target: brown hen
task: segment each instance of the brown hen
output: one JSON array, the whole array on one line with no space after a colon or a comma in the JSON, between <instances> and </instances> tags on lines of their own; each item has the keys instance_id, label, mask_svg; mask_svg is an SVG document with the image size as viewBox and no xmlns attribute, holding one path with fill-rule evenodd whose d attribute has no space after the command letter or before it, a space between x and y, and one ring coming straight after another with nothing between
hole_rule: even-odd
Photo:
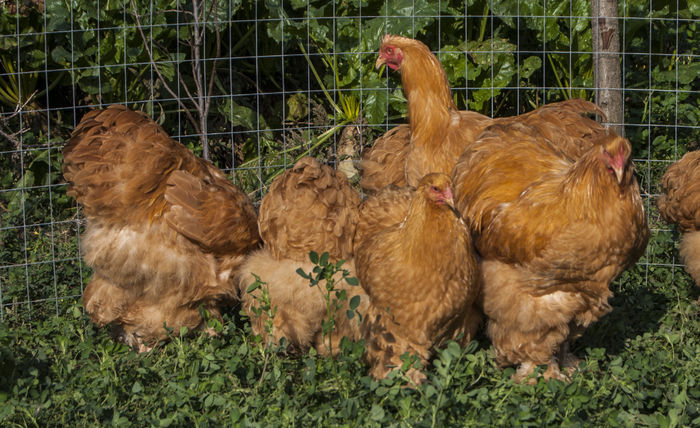
<instances>
[{"instance_id":1,"label":"brown hen","mask_svg":"<svg viewBox=\"0 0 700 428\"><path fill-rule=\"evenodd\" d=\"M284 336L292 350L304 351L313 345L319 352L328 352L328 339L322 336L322 323L327 316L324 295L326 282L322 280L320 287L310 287L309 280L298 275L297 268L311 273L315 266L308 258L311 251L318 253L328 252L330 261L347 260L342 267L354 278L352 241L357 221L360 196L350 186L346 176L310 157L304 157L272 183L261 204L258 222L265 248L250 255L243 269L240 287L244 310L249 314L254 332L275 343ZM339 339L345 336L354 340L359 339L359 328L356 321L347 319L346 312L348 302L355 295L361 295L361 312L368 299L360 287L351 286L342 279L342 271L338 271L334 277L336 290L345 290L347 299L335 316L336 330L332 335L331 353L336 354ZM261 294L264 289L269 295L271 307L276 307L271 338L265 330L267 315L256 316L251 308L260 305ZM248 294L247 290L255 281L255 273L266 285Z\"/></svg>"},{"instance_id":2,"label":"brown hen","mask_svg":"<svg viewBox=\"0 0 700 428\"><path fill-rule=\"evenodd\" d=\"M605 132L603 127L595 121L581 116L587 113L604 114L595 104L584 100L574 99L545 105L531 112L511 117L493 119L473 111L458 111L452 99L450 87L444 70L439 61L421 41L399 36L387 35L382 41L376 66L384 64L401 73L401 77L408 104L409 130L404 124L394 128L375 141L373 147L366 151L360 164L363 176L360 186L370 194L389 185L403 186L407 183L414 186L423 175L432 172L450 173L460 155L479 135L486 127L494 123L505 123L522 122L534 127L546 138L552 139L556 136L557 145L570 157L577 157ZM566 133L562 136L561 129L566 129Z\"/></svg>"},{"instance_id":3,"label":"brown hen","mask_svg":"<svg viewBox=\"0 0 700 428\"><path fill-rule=\"evenodd\" d=\"M395 135L386 135L367 153L366 158L372 157L376 151L397 153L391 164L379 163L373 170L383 168L386 174L396 174L390 167L398 164L397 160L405 154L404 164L406 183L415 187L419 180L428 173L435 172L450 173L455 162L468 143L474 141L479 133L490 123L491 118L472 111L459 111L453 101L449 84L445 71L438 60L421 41L394 35L388 35L383 38L376 64L376 68L384 64L400 72L404 91L407 99L410 133L391 130ZM363 187L379 188L366 178ZM406 137L410 137L409 146L402 151L397 149L406 145ZM401 182L392 182L388 184L402 186ZM362 167L367 170L363 159Z\"/></svg>"},{"instance_id":4,"label":"brown hen","mask_svg":"<svg viewBox=\"0 0 700 428\"><path fill-rule=\"evenodd\" d=\"M480 312L474 305L479 290L478 281L477 262L466 226L454 210L450 179L447 175L434 173L424 176L413 193L408 212L403 221L376 233L367 234L362 241L356 243L356 266L361 285L369 296L370 302L362 327L366 343L366 357L371 367L370 374L376 378L386 377L391 370L402 365L401 355L407 352L417 355L424 365L429 361L434 347L463 333L462 343L469 343L480 321ZM411 367L407 374L415 384L425 381L425 374Z\"/></svg>"},{"instance_id":5,"label":"brown hen","mask_svg":"<svg viewBox=\"0 0 700 428\"><path fill-rule=\"evenodd\" d=\"M91 111L82 118L64 149L63 174L69 185L68 194L76 198L83 208L88 223L82 238L82 256L95 273L84 291L83 303L92 321L99 325L113 324L117 335L123 342L142 352L167 336L166 326L177 331L182 327L193 329L201 324L200 306L218 318L222 305L235 302L236 290L233 278L247 253L259 245L255 211L246 195L230 182L223 173L210 163L196 157L181 144L169 138L164 130L144 114L115 105L103 110Z\"/></svg>"},{"instance_id":6,"label":"brown hen","mask_svg":"<svg viewBox=\"0 0 700 428\"><path fill-rule=\"evenodd\" d=\"M531 373L536 365L549 364L545 378L567 379L558 365L573 369L578 360L568 351L569 343L581 335L586 328L611 310L608 299L612 294L608 286L619 274L641 257L650 236L634 169L629 142L611 132L593 144L575 160L563 153L557 140L549 141L533 128L516 122L508 125L492 125L461 157L453 173L456 189L457 207L469 223L476 247L482 258L482 305L488 320L487 332L493 342L498 362L502 365L519 365L514 380L521 381Z\"/></svg>"},{"instance_id":7,"label":"brown hen","mask_svg":"<svg viewBox=\"0 0 700 428\"><path fill-rule=\"evenodd\" d=\"M677 224L683 234L679 244L679 252L687 271L700 287L700 150L685 154L679 161L670 166L662 178L661 184L663 193L658 200L658 207L664 219L670 223Z\"/></svg>"}]
</instances>

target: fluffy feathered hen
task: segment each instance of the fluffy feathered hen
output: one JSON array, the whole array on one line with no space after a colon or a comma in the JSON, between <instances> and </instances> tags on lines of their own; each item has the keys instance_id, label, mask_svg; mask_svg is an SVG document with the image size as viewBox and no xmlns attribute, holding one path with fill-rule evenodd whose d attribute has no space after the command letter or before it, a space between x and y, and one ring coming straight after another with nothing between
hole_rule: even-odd
<instances>
[{"instance_id":1,"label":"fluffy feathered hen","mask_svg":"<svg viewBox=\"0 0 700 428\"><path fill-rule=\"evenodd\" d=\"M451 184L448 175L435 173L424 176L413 193L408 212L403 221L379 232L366 234L364 239L356 244L356 266L361 285L369 296L370 302L362 327L366 343L366 357L371 367L371 376L382 379L394 368L402 365L400 356L406 352L416 354L425 365L430 358L434 347L464 332L462 344L470 341L480 320L480 312L474 305L479 290L478 281L477 262L466 226L454 210ZM416 384L425 381L425 374L412 368L407 374Z\"/></svg>"},{"instance_id":2,"label":"fluffy feathered hen","mask_svg":"<svg viewBox=\"0 0 700 428\"><path fill-rule=\"evenodd\" d=\"M594 104L584 100L574 99L546 105L528 113L517 116L495 119L470 111L458 111L452 99L449 83L445 72L439 61L421 41L388 34L382 41L376 66L384 64L401 73L402 85L407 98L409 121L409 130L404 124L394 128L375 141L373 147L365 152L360 163L363 177L360 186L370 193L392 184L400 187L407 184L414 186L423 175L433 171L450 174L459 156L479 135L486 127L494 123L508 123L521 122L536 128L545 138L552 139L555 135L557 143L563 152L573 158L577 157L604 133L604 128L597 122L582 116L588 112L604 116L602 111ZM561 129L567 129L563 135Z\"/></svg>"},{"instance_id":3,"label":"fluffy feathered hen","mask_svg":"<svg viewBox=\"0 0 700 428\"><path fill-rule=\"evenodd\" d=\"M347 260L342 267L354 277L352 242L358 217L360 197L350 186L344 174L340 173L310 157L304 157L274 181L261 203L258 222L265 248L250 255L242 271L240 290L244 308L250 316L254 332L275 341L285 337L292 350L303 351L313 346L322 353L328 351L322 332L322 323L326 316L326 304L321 290L317 287L309 287L309 281L295 272L301 267L307 274L316 266L309 261L309 252L329 253L330 261ZM361 295L361 313L368 300L360 287L348 285L342 278L342 271L334 275L336 289L345 291L348 296L343 308L336 313L336 331L332 336L332 353L336 353L338 341L344 336L354 340L359 339L359 327L355 320L348 320L345 311L348 302L355 295ZM271 306L277 308L273 321L272 339L265 330L266 316L256 316L251 309L258 305L262 290L246 292L255 279L254 274L260 278L268 292ZM320 284L325 290L325 280Z\"/></svg>"},{"instance_id":4,"label":"fluffy feathered hen","mask_svg":"<svg viewBox=\"0 0 700 428\"><path fill-rule=\"evenodd\" d=\"M617 276L641 256L649 239L649 231L634 171L629 141L610 132L574 160L563 153L557 140L549 141L533 128L518 123L507 125L493 125L460 158L453 177L456 188L457 207L469 222L476 247L482 258L482 305L488 320L487 332L493 343L500 365L520 365L514 378L519 382L531 373L536 365L549 364L544 377L566 379L559 366L572 368L578 360L568 351L569 343L581 335L586 328L611 310L608 299L612 294L608 287Z\"/></svg>"},{"instance_id":5,"label":"fluffy feathered hen","mask_svg":"<svg viewBox=\"0 0 700 428\"><path fill-rule=\"evenodd\" d=\"M400 36L386 35L380 47L376 67L386 64L390 68L400 71L403 87L408 102L409 130L403 124L391 130L375 141L373 147L366 151L360 164L363 176L360 186L371 193L392 184L400 187L406 184L415 186L424 175L431 172L450 173L454 163L465 147L465 142L471 142L490 121L489 117L470 111L459 111L452 100L450 87L444 70L438 60L422 42Z\"/></svg>"},{"instance_id":6,"label":"fluffy feathered hen","mask_svg":"<svg viewBox=\"0 0 700 428\"><path fill-rule=\"evenodd\" d=\"M670 166L662 178L661 184L663 193L658 200L658 207L664 219L670 223L677 224L683 234L679 246L680 255L686 266L686 270L700 287L700 150L685 154L679 161Z\"/></svg>"},{"instance_id":7,"label":"fluffy feathered hen","mask_svg":"<svg viewBox=\"0 0 700 428\"><path fill-rule=\"evenodd\" d=\"M117 335L124 342L140 351L147 350L167 335L164 325L178 331L181 327L196 328L201 322L199 306L218 316L222 305L235 301L236 292L234 276L247 253L259 245L255 211L246 195L230 182L223 173L210 163L196 157L184 146L168 137L164 130L144 114L116 105L103 110L91 111L83 117L64 149L63 174L69 185L68 194L76 198L83 208L88 224L82 238L82 255L95 274L83 293L83 303L90 318L98 325L113 324Z\"/></svg>"}]
</instances>

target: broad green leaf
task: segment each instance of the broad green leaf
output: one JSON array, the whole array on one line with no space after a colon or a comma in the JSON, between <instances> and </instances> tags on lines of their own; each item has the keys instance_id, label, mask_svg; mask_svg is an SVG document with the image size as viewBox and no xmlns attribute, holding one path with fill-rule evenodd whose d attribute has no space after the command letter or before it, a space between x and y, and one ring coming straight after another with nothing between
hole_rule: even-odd
<instances>
[{"instance_id":1,"label":"broad green leaf","mask_svg":"<svg viewBox=\"0 0 700 428\"><path fill-rule=\"evenodd\" d=\"M328 264L329 257L329 253L324 251L320 257L318 264L321 266L327 266Z\"/></svg>"},{"instance_id":2,"label":"broad green leaf","mask_svg":"<svg viewBox=\"0 0 700 428\"><path fill-rule=\"evenodd\" d=\"M318 264L319 258L319 257L318 253L314 251L310 251L309 253L309 257L310 261L314 264Z\"/></svg>"},{"instance_id":3,"label":"broad green leaf","mask_svg":"<svg viewBox=\"0 0 700 428\"><path fill-rule=\"evenodd\" d=\"M381 421L383 420L385 416L385 412L382 407L376 404L372 404L372 406L370 410L370 418L375 421Z\"/></svg>"}]
</instances>

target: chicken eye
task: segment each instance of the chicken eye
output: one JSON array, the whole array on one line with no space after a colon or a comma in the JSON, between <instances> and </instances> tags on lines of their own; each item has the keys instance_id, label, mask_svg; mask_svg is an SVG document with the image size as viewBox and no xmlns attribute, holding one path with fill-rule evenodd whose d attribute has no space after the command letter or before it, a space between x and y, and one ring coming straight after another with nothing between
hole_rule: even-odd
<instances>
[{"instance_id":1,"label":"chicken eye","mask_svg":"<svg viewBox=\"0 0 700 428\"><path fill-rule=\"evenodd\" d=\"M431 186L431 190L435 192L439 192L441 190L436 186Z\"/></svg>"},{"instance_id":2,"label":"chicken eye","mask_svg":"<svg viewBox=\"0 0 700 428\"><path fill-rule=\"evenodd\" d=\"M388 47L387 46L386 51L388 55L392 55L393 53L393 49L392 47Z\"/></svg>"}]
</instances>

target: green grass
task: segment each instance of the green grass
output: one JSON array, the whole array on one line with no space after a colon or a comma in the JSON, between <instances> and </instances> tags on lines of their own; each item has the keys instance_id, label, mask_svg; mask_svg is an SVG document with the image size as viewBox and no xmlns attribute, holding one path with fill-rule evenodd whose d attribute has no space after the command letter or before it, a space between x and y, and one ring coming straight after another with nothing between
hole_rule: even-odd
<instances>
[{"instance_id":1,"label":"green grass","mask_svg":"<svg viewBox=\"0 0 700 428\"><path fill-rule=\"evenodd\" d=\"M364 344L344 342L342 355L336 360L318 356L314 351L300 356L283 355L260 347L252 336L246 320L231 310L222 323L209 321L221 334L213 339L200 333L181 338L176 334L172 341L142 356L112 341L106 329L96 329L83 314L78 301L61 316L18 325L0 324L0 421L3 426L83 426L106 425L135 426L218 426L225 425L262 426L517 426L698 426L700 422L700 360L700 320L696 288L679 268L637 265L614 284L613 312L589 329L574 349L585 361L569 385L556 381L525 385L514 384L510 378L513 370L496 368L490 344L483 336L462 350L453 342L439 352L428 371L429 383L414 390L401 387L406 381L399 375L380 382L370 379L361 357ZM646 277L655 287L644 287Z\"/></svg>"}]
</instances>

